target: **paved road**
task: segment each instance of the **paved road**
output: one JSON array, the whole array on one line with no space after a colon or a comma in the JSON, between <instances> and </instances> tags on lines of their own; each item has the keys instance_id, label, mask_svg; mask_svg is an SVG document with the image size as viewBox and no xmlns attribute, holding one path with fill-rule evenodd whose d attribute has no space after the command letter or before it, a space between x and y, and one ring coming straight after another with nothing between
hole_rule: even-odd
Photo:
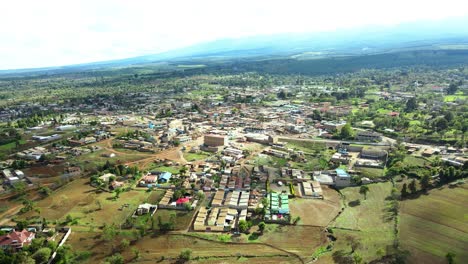
<instances>
[{"instance_id":1,"label":"paved road","mask_svg":"<svg viewBox=\"0 0 468 264\"><path fill-rule=\"evenodd\" d=\"M279 136L278 138L280 141L285 139L288 140L294 140L308 142L330 143L337 144L344 142L347 143L363 145L378 146L392 146L393 142L397 141L392 139L388 138L387 139L389 140L385 140L385 139L381 142L377 143L373 142L363 142L347 140L339 140L319 139L308 139L300 138L289 136Z\"/></svg>"}]
</instances>

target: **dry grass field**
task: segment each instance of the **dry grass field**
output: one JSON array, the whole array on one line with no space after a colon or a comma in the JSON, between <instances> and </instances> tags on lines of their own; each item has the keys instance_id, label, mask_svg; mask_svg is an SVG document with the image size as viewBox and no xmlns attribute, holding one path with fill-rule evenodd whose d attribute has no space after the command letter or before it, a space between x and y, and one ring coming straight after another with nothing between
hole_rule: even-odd
<instances>
[{"instance_id":1,"label":"dry grass field","mask_svg":"<svg viewBox=\"0 0 468 264\"><path fill-rule=\"evenodd\" d=\"M289 202L292 217L300 216L301 220L297 225L316 226L320 226L325 227L336 217L338 213L341 209L341 203L339 195L336 191L325 186L324 185L323 190L325 198L324 200L318 199L304 199L300 198L292 199Z\"/></svg>"}]
</instances>

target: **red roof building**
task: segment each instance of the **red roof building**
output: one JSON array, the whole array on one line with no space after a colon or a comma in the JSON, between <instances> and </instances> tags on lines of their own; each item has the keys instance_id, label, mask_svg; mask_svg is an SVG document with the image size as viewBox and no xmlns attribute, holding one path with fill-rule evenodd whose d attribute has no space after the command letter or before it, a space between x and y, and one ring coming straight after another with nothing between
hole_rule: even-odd
<instances>
[{"instance_id":1,"label":"red roof building","mask_svg":"<svg viewBox=\"0 0 468 264\"><path fill-rule=\"evenodd\" d=\"M26 229L25 229L20 232L18 231L12 231L11 233L1 236L0 237L0 247L5 249L8 248L16 249L20 249L24 246L29 245L31 242L35 237L35 233L27 231Z\"/></svg>"},{"instance_id":2,"label":"red roof building","mask_svg":"<svg viewBox=\"0 0 468 264\"><path fill-rule=\"evenodd\" d=\"M176 201L176 205L180 205L186 203L188 203L190 200L190 198L180 198Z\"/></svg>"}]
</instances>

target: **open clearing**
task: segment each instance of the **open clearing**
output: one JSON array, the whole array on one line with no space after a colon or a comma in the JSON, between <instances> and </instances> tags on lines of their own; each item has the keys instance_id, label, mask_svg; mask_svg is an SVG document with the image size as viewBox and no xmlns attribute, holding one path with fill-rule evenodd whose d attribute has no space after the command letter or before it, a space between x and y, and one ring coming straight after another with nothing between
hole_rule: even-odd
<instances>
[{"instance_id":1,"label":"open clearing","mask_svg":"<svg viewBox=\"0 0 468 264\"><path fill-rule=\"evenodd\" d=\"M370 261L376 258L376 250L384 250L393 244L393 232L394 222L388 218L387 207L388 201L384 200L391 194L392 185L389 181L384 183L372 184L368 185L370 190L367 196L367 201L359 192L359 187L349 187L342 190L343 195L346 208L344 210L330 226L333 227L334 234L337 238L333 251L342 250L349 253L350 249L347 237L353 237L360 241L364 246L357 250L363 258L363 261ZM360 205L356 205L356 200L360 200Z\"/></svg>"},{"instance_id":2,"label":"open clearing","mask_svg":"<svg viewBox=\"0 0 468 264\"><path fill-rule=\"evenodd\" d=\"M88 180L84 179L78 179L60 189L44 199L37 202L36 207L40 209L39 217L43 217L50 221L53 220L64 221L68 214L79 221L74 227L98 227L107 224L119 224L129 217L140 203L157 201L164 192L160 191L147 192L143 190L131 190L127 192L122 192L117 200L113 200L114 194L105 192L96 192L96 189L90 186ZM37 212L28 212L22 216L29 218L38 216ZM125 204L129 204L129 206L118 210Z\"/></svg>"},{"instance_id":3,"label":"open clearing","mask_svg":"<svg viewBox=\"0 0 468 264\"><path fill-rule=\"evenodd\" d=\"M431 190L427 195L422 195L415 199L406 200L401 203L400 226L400 240L403 247L411 252L410 262L431 263L446 263L445 256L448 252L452 252L456 254L456 263L464 263L468 258L468 210L466 202L468 201L468 185L464 184L455 188L444 187L440 189Z\"/></svg>"},{"instance_id":4,"label":"open clearing","mask_svg":"<svg viewBox=\"0 0 468 264\"><path fill-rule=\"evenodd\" d=\"M336 216L341 209L341 205L340 198L338 192L323 185L323 190L325 198L324 200L318 199L304 199L298 198L289 200L289 204L292 217L300 216L301 220L297 225L318 226L326 227Z\"/></svg>"},{"instance_id":5,"label":"open clearing","mask_svg":"<svg viewBox=\"0 0 468 264\"><path fill-rule=\"evenodd\" d=\"M161 221L165 222L169 221L171 213L175 215L175 230L186 230L190 227L191 221L195 212L195 210L188 211L171 210L167 209L158 209L156 213L155 213L153 217L156 221L156 227L159 228L157 224L160 217Z\"/></svg>"}]
</instances>

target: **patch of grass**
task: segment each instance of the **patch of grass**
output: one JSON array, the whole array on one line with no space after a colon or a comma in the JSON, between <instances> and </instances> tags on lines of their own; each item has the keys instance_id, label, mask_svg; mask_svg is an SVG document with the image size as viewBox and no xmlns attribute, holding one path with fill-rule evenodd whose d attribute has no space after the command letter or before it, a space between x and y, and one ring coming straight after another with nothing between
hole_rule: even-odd
<instances>
[{"instance_id":1,"label":"patch of grass","mask_svg":"<svg viewBox=\"0 0 468 264\"><path fill-rule=\"evenodd\" d=\"M361 172L361 176L364 177L370 178L370 179L382 177L384 172L384 170L379 168L372 168L364 167L361 167L357 168L357 171Z\"/></svg>"},{"instance_id":2,"label":"patch of grass","mask_svg":"<svg viewBox=\"0 0 468 264\"><path fill-rule=\"evenodd\" d=\"M319 142L304 141L291 139L283 139L281 141L283 142L287 142L286 147L305 152L309 153L312 152L318 152L322 151L326 149L326 147L325 143Z\"/></svg>"},{"instance_id":3,"label":"patch of grass","mask_svg":"<svg viewBox=\"0 0 468 264\"><path fill-rule=\"evenodd\" d=\"M184 158L188 161L190 162L195 161L203 160L209 157L210 155L209 153L201 152L199 153L184 153Z\"/></svg>"},{"instance_id":4,"label":"patch of grass","mask_svg":"<svg viewBox=\"0 0 468 264\"><path fill-rule=\"evenodd\" d=\"M0 151L8 151L12 149L16 148L16 142L11 142L7 144L0 145ZM22 145L26 143L26 140L22 139L20 141L19 139L19 144Z\"/></svg>"},{"instance_id":5,"label":"patch of grass","mask_svg":"<svg viewBox=\"0 0 468 264\"><path fill-rule=\"evenodd\" d=\"M460 94L455 94L457 95L448 95L444 96L444 102L452 102L458 100L456 99L464 100L468 99L468 96Z\"/></svg>"},{"instance_id":6,"label":"patch of grass","mask_svg":"<svg viewBox=\"0 0 468 264\"><path fill-rule=\"evenodd\" d=\"M377 258L376 251L380 249L392 245L394 236L394 222L388 218L388 201L385 199L390 195L392 184L388 182L368 185L370 190L365 201L363 196L359 193L359 187L350 187L346 188L341 191L344 197L343 201L346 207L337 219L332 224L334 235L338 238L334 245L334 251L343 250L346 252L350 252L349 238L352 237L359 241L363 245L358 251L362 256L364 262L368 262ZM360 205L354 206L348 206L349 202L360 200Z\"/></svg>"},{"instance_id":7,"label":"patch of grass","mask_svg":"<svg viewBox=\"0 0 468 264\"><path fill-rule=\"evenodd\" d=\"M163 222L167 222L171 219L171 215L175 215L175 230L183 230L188 229L189 225L194 213L194 210L190 211L183 211L164 209L158 209L154 215L153 217L156 221L156 225L158 228L158 220L160 216Z\"/></svg>"},{"instance_id":8,"label":"patch of grass","mask_svg":"<svg viewBox=\"0 0 468 264\"><path fill-rule=\"evenodd\" d=\"M178 174L180 170L180 167L174 166L156 166L149 169L152 170L162 172L169 172L173 174Z\"/></svg>"},{"instance_id":9,"label":"patch of grass","mask_svg":"<svg viewBox=\"0 0 468 264\"><path fill-rule=\"evenodd\" d=\"M407 155L403 161L404 165L409 166L415 166L422 167L430 163L426 158L413 156L411 155Z\"/></svg>"}]
</instances>

